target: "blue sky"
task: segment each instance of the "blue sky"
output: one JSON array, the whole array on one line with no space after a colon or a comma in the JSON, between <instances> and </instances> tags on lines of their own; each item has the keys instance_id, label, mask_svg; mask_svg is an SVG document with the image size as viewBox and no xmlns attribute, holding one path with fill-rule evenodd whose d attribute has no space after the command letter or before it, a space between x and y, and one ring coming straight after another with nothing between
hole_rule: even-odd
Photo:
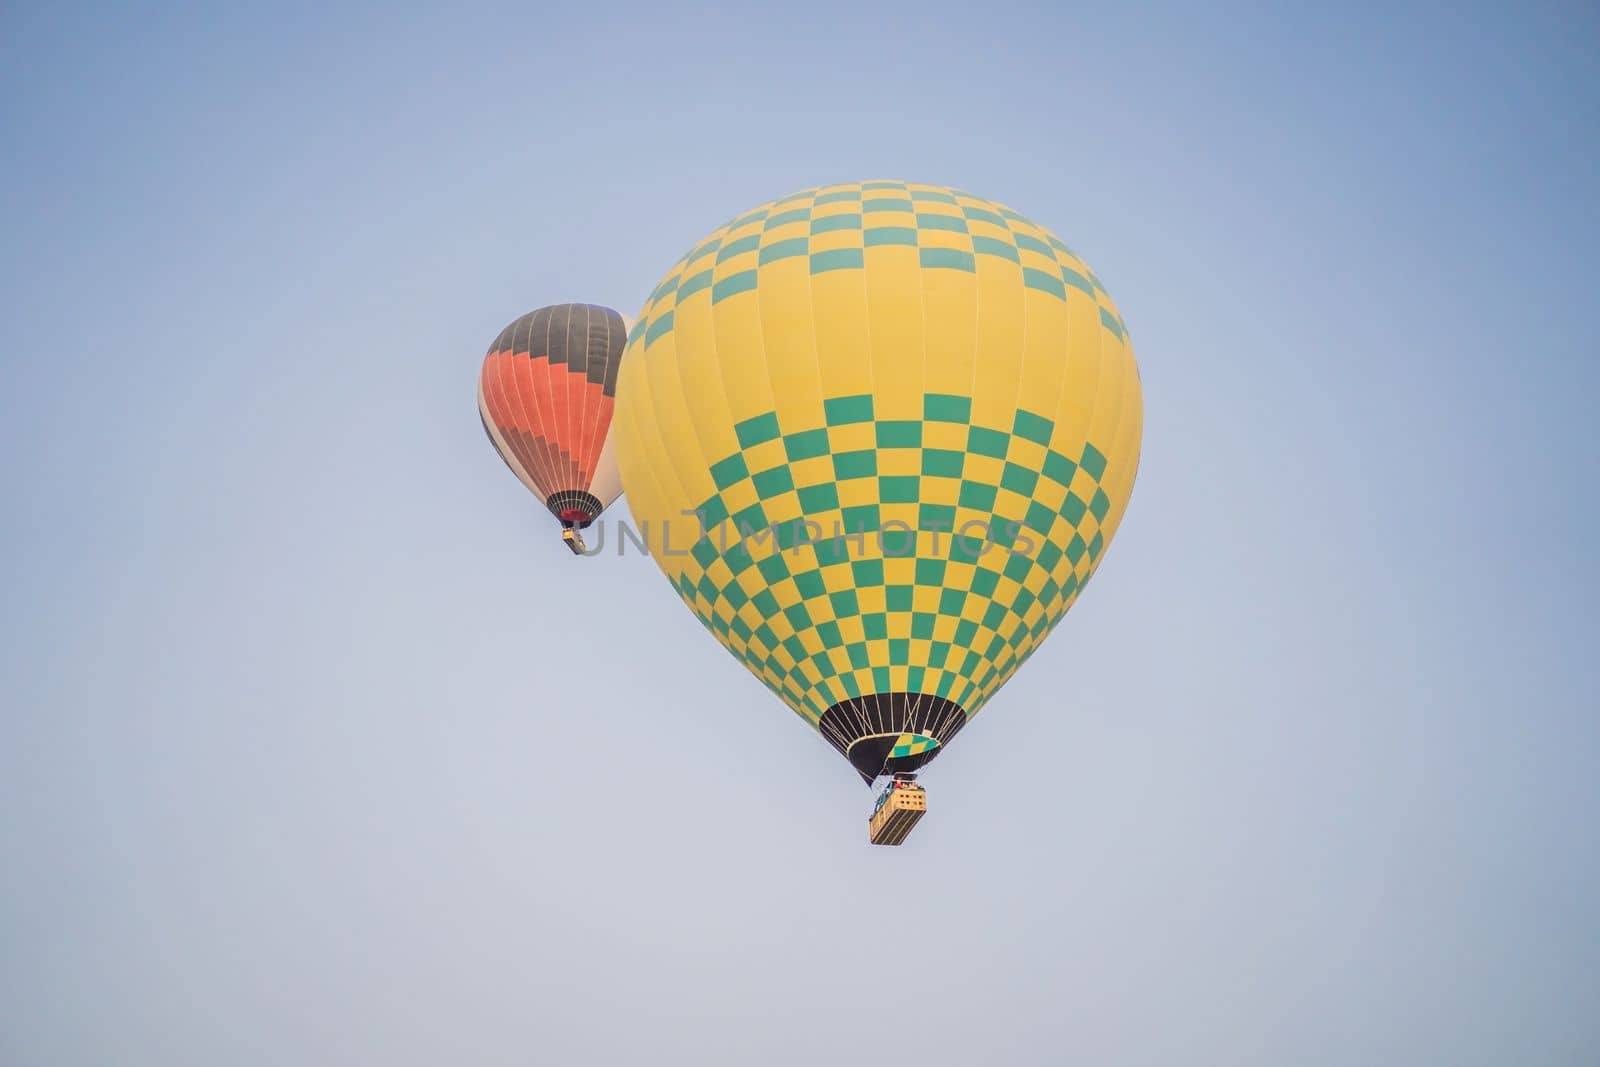
<instances>
[{"instance_id":1,"label":"blue sky","mask_svg":"<svg viewBox=\"0 0 1600 1067\"><path fill-rule=\"evenodd\" d=\"M887 5L709 12L621 4L591 9L54 7L0 12L1 189L0 542L8 563L0 661L0 1061L30 1067L76 1064L813 1063L904 1057L927 1067L970 1062L1578 1064L1600 1057L1595 679L1596 274L1600 19L1585 5L1346 6L1323 10ZM1096 269L1130 324L1147 395L1144 456L1130 511L1092 591L926 778L933 811L901 850L864 845L869 798L847 766L704 633L645 558L573 560L483 439L472 400L479 359L501 325L538 304L608 302L629 315L683 250L739 210L819 182L883 177L953 184L1013 205L1057 231Z\"/></svg>"}]
</instances>

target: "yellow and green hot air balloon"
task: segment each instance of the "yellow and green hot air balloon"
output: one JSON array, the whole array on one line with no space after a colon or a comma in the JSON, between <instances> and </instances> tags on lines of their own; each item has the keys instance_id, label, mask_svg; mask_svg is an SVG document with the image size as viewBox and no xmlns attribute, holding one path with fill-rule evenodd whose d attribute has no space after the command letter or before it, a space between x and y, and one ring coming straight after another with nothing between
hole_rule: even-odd
<instances>
[{"instance_id":1,"label":"yellow and green hot air balloon","mask_svg":"<svg viewBox=\"0 0 1600 1067\"><path fill-rule=\"evenodd\" d=\"M675 264L648 298L629 340L620 371L615 431L618 466L633 513L653 540L655 559L684 601L725 647L846 757L865 780L913 772L938 754L1052 631L1097 568L1126 508L1139 459L1143 404L1132 348L1118 310L1089 268L1055 235L1014 210L962 191L925 184L878 181L807 189L747 212L709 235Z\"/></svg>"}]
</instances>

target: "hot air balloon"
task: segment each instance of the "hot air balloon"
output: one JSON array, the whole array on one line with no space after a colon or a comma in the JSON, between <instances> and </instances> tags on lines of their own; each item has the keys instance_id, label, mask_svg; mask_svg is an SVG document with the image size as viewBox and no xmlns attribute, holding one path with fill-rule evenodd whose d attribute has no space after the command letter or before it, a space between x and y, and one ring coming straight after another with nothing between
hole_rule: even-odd
<instances>
[{"instance_id":1,"label":"hot air balloon","mask_svg":"<svg viewBox=\"0 0 1600 1067\"><path fill-rule=\"evenodd\" d=\"M870 825L874 842L898 843L926 806L914 774L944 750L1057 625L1098 568L1127 506L1139 458L1142 416L1140 383L1125 323L1093 272L1056 235L1012 209L956 189L878 180L806 190L743 213L695 245L662 279L641 311L618 379L617 458L632 512L660 549L651 554L687 606L732 654L840 752L869 784L885 774L894 779Z\"/></svg>"},{"instance_id":2,"label":"hot air balloon","mask_svg":"<svg viewBox=\"0 0 1600 1067\"><path fill-rule=\"evenodd\" d=\"M505 327L487 351L479 381L478 406L486 434L508 467L549 509L561 523L563 538L575 554L586 550L579 531L588 527L621 492L610 434L619 366L628 330L621 314L609 308L583 304L558 304L530 312Z\"/></svg>"}]
</instances>

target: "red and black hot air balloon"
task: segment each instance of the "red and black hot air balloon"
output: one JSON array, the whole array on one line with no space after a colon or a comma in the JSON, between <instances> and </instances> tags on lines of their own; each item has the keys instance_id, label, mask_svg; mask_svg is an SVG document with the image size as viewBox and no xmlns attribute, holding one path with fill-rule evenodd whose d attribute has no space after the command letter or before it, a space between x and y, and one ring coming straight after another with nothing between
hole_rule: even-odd
<instances>
[{"instance_id":1,"label":"red and black hot air balloon","mask_svg":"<svg viewBox=\"0 0 1600 1067\"><path fill-rule=\"evenodd\" d=\"M503 329L486 354L477 392L480 415L490 440L510 469L550 510L562 524L563 538L576 554L585 550L577 531L589 526L620 493L620 480L614 460L610 433L618 369L628 330L621 314L607 307L583 304L560 304L541 308L522 316Z\"/></svg>"}]
</instances>

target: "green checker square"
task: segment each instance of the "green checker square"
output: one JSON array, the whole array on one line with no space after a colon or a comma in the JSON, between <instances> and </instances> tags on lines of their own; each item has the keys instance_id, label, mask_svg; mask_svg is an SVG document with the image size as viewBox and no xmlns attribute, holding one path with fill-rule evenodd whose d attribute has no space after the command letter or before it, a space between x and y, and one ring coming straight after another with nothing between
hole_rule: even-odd
<instances>
[{"instance_id":1,"label":"green checker square","mask_svg":"<svg viewBox=\"0 0 1600 1067\"><path fill-rule=\"evenodd\" d=\"M882 559L866 559L852 561L851 565L855 586L862 587L882 586L885 582L883 563Z\"/></svg>"},{"instance_id":2,"label":"green checker square","mask_svg":"<svg viewBox=\"0 0 1600 1067\"><path fill-rule=\"evenodd\" d=\"M859 269L864 268L864 254L861 249L849 248L812 253L810 259L810 273L814 275L836 270Z\"/></svg>"},{"instance_id":3,"label":"green checker square","mask_svg":"<svg viewBox=\"0 0 1600 1067\"><path fill-rule=\"evenodd\" d=\"M755 474L752 482L759 496L764 500L794 490L795 486L789 466L785 465Z\"/></svg>"},{"instance_id":4,"label":"green checker square","mask_svg":"<svg viewBox=\"0 0 1600 1067\"><path fill-rule=\"evenodd\" d=\"M905 665L909 663L909 640L901 638L888 640L889 656L891 665Z\"/></svg>"},{"instance_id":5,"label":"green checker square","mask_svg":"<svg viewBox=\"0 0 1600 1067\"><path fill-rule=\"evenodd\" d=\"M1087 550L1087 544L1080 534L1075 534L1066 547L1065 553L1069 561L1075 565L1081 560Z\"/></svg>"},{"instance_id":6,"label":"green checker square","mask_svg":"<svg viewBox=\"0 0 1600 1067\"><path fill-rule=\"evenodd\" d=\"M754 564L748 548L743 542L739 541L729 545L722 555L723 560L733 575L738 575Z\"/></svg>"},{"instance_id":7,"label":"green checker square","mask_svg":"<svg viewBox=\"0 0 1600 1067\"><path fill-rule=\"evenodd\" d=\"M749 472L742 453L737 453L713 465L711 471L714 482L719 490L727 489L749 477Z\"/></svg>"},{"instance_id":8,"label":"green checker square","mask_svg":"<svg viewBox=\"0 0 1600 1067\"><path fill-rule=\"evenodd\" d=\"M833 483L824 483L819 485L803 488L798 491L798 497L803 513L810 515L837 509L839 505L837 486Z\"/></svg>"},{"instance_id":9,"label":"green checker square","mask_svg":"<svg viewBox=\"0 0 1600 1067\"><path fill-rule=\"evenodd\" d=\"M734 295L754 290L757 282L757 270L749 269L728 276L716 282L712 290L712 300L714 304Z\"/></svg>"},{"instance_id":10,"label":"green checker square","mask_svg":"<svg viewBox=\"0 0 1600 1067\"><path fill-rule=\"evenodd\" d=\"M701 291L711 287L713 280L713 270L706 269L698 272L687 278L678 288L676 296L676 304L681 305L691 296Z\"/></svg>"},{"instance_id":11,"label":"green checker square","mask_svg":"<svg viewBox=\"0 0 1600 1067\"><path fill-rule=\"evenodd\" d=\"M796 634L783 639L782 647L792 660L798 664L809 657L803 644Z\"/></svg>"},{"instance_id":12,"label":"green checker square","mask_svg":"<svg viewBox=\"0 0 1600 1067\"><path fill-rule=\"evenodd\" d=\"M824 536L812 545L819 566L824 568L841 564L847 562L849 558L849 544L841 537L834 537Z\"/></svg>"},{"instance_id":13,"label":"green checker square","mask_svg":"<svg viewBox=\"0 0 1600 1067\"><path fill-rule=\"evenodd\" d=\"M982 657L975 650L969 649L964 659L959 673L970 678L981 662ZM970 713L972 709L968 709Z\"/></svg>"},{"instance_id":14,"label":"green checker square","mask_svg":"<svg viewBox=\"0 0 1600 1067\"><path fill-rule=\"evenodd\" d=\"M926 394L924 400L924 417L926 421L957 423L966 423L970 422L971 401L969 397L941 394Z\"/></svg>"},{"instance_id":15,"label":"green checker square","mask_svg":"<svg viewBox=\"0 0 1600 1067\"><path fill-rule=\"evenodd\" d=\"M785 224L808 220L810 216L811 207L797 207L770 215L764 220L763 231Z\"/></svg>"},{"instance_id":16,"label":"green checker square","mask_svg":"<svg viewBox=\"0 0 1600 1067\"><path fill-rule=\"evenodd\" d=\"M1099 522L1104 520L1110 508L1110 501L1103 489L1097 487L1088 505L1090 511Z\"/></svg>"},{"instance_id":17,"label":"green checker square","mask_svg":"<svg viewBox=\"0 0 1600 1067\"><path fill-rule=\"evenodd\" d=\"M1100 317L1102 324L1106 326L1110 331L1120 339L1125 335L1120 321L1106 309L1102 307L1100 310Z\"/></svg>"},{"instance_id":18,"label":"green checker square","mask_svg":"<svg viewBox=\"0 0 1600 1067\"><path fill-rule=\"evenodd\" d=\"M1091 444L1086 443L1079 463L1080 467L1091 475L1097 482L1102 479L1106 469L1107 461L1105 456Z\"/></svg>"},{"instance_id":19,"label":"green checker square","mask_svg":"<svg viewBox=\"0 0 1600 1067\"><path fill-rule=\"evenodd\" d=\"M749 212L736 218L726 226L726 230L735 230L749 223L765 219L770 212L770 208L764 207Z\"/></svg>"},{"instance_id":20,"label":"green checker square","mask_svg":"<svg viewBox=\"0 0 1600 1067\"><path fill-rule=\"evenodd\" d=\"M983 617L983 625L991 630L998 630L1003 623L1007 614L1006 606L998 602L991 602ZM992 659L1003 645L1003 641L997 634L991 643L987 656Z\"/></svg>"},{"instance_id":21,"label":"green checker square","mask_svg":"<svg viewBox=\"0 0 1600 1067\"><path fill-rule=\"evenodd\" d=\"M776 241L761 248L758 258L758 265L764 265L775 261L809 255L809 237L796 237Z\"/></svg>"},{"instance_id":22,"label":"green checker square","mask_svg":"<svg viewBox=\"0 0 1600 1067\"><path fill-rule=\"evenodd\" d=\"M708 538L701 537L690 550L690 555L703 569L708 568L718 555L715 547Z\"/></svg>"},{"instance_id":23,"label":"green checker square","mask_svg":"<svg viewBox=\"0 0 1600 1067\"><path fill-rule=\"evenodd\" d=\"M925 449L922 454L922 474L930 476L957 478L961 476L964 463L965 452L942 449Z\"/></svg>"},{"instance_id":24,"label":"green checker square","mask_svg":"<svg viewBox=\"0 0 1600 1067\"><path fill-rule=\"evenodd\" d=\"M948 616L959 617L969 594L965 591L953 588L946 588L941 593L939 609L940 614Z\"/></svg>"},{"instance_id":25,"label":"green checker square","mask_svg":"<svg viewBox=\"0 0 1600 1067\"><path fill-rule=\"evenodd\" d=\"M913 201L926 201L944 203L954 205L959 203L954 196L947 192L936 190L911 190L910 195Z\"/></svg>"},{"instance_id":26,"label":"green checker square","mask_svg":"<svg viewBox=\"0 0 1600 1067\"><path fill-rule=\"evenodd\" d=\"M951 671L946 670L942 673L940 682L935 691L935 695L948 699L956 677ZM938 665L942 666L948 657L948 646L944 646L946 650L944 656L935 662ZM935 651L941 646L936 645Z\"/></svg>"},{"instance_id":27,"label":"green checker square","mask_svg":"<svg viewBox=\"0 0 1600 1067\"><path fill-rule=\"evenodd\" d=\"M969 231L964 217L939 214L919 213L915 216L918 228L923 229L965 233Z\"/></svg>"},{"instance_id":28,"label":"green checker square","mask_svg":"<svg viewBox=\"0 0 1600 1067\"><path fill-rule=\"evenodd\" d=\"M785 449L788 460L792 462L821 456L829 452L829 440L825 429L816 429L784 436Z\"/></svg>"},{"instance_id":29,"label":"green checker square","mask_svg":"<svg viewBox=\"0 0 1600 1067\"><path fill-rule=\"evenodd\" d=\"M957 646L966 647L970 645L977 632L978 625L976 621L964 618L957 626L952 642Z\"/></svg>"},{"instance_id":30,"label":"green checker square","mask_svg":"<svg viewBox=\"0 0 1600 1067\"><path fill-rule=\"evenodd\" d=\"M991 539L997 545L1008 549L1013 546L1022 528L1022 522L996 514L991 521Z\"/></svg>"},{"instance_id":31,"label":"green checker square","mask_svg":"<svg viewBox=\"0 0 1600 1067\"><path fill-rule=\"evenodd\" d=\"M733 520L741 536L760 531L766 531L770 525L760 503L756 502L734 515Z\"/></svg>"},{"instance_id":32,"label":"green checker square","mask_svg":"<svg viewBox=\"0 0 1600 1067\"><path fill-rule=\"evenodd\" d=\"M862 228L862 214L846 213L817 217L811 220L811 233L816 234L844 230L858 230Z\"/></svg>"},{"instance_id":33,"label":"green checker square","mask_svg":"<svg viewBox=\"0 0 1600 1067\"><path fill-rule=\"evenodd\" d=\"M832 662L831 656L825 650L815 654L810 657L811 662L823 678L829 678L835 676L837 671Z\"/></svg>"},{"instance_id":34,"label":"green checker square","mask_svg":"<svg viewBox=\"0 0 1600 1067\"><path fill-rule=\"evenodd\" d=\"M1075 493L1069 492L1061 507L1061 514L1074 527L1079 525L1087 511L1087 505Z\"/></svg>"},{"instance_id":35,"label":"green checker square","mask_svg":"<svg viewBox=\"0 0 1600 1067\"><path fill-rule=\"evenodd\" d=\"M878 197L865 199L863 205L864 212L892 211L910 213L914 211L914 205L910 199L903 197Z\"/></svg>"},{"instance_id":36,"label":"green checker square","mask_svg":"<svg viewBox=\"0 0 1600 1067\"><path fill-rule=\"evenodd\" d=\"M911 666L908 671L908 691L915 693L923 691L926 669L922 666Z\"/></svg>"},{"instance_id":37,"label":"green checker square","mask_svg":"<svg viewBox=\"0 0 1600 1067\"><path fill-rule=\"evenodd\" d=\"M1015 416L1013 434L1026 440L1042 445L1048 446L1054 429L1054 421L1020 409Z\"/></svg>"},{"instance_id":38,"label":"green checker square","mask_svg":"<svg viewBox=\"0 0 1600 1067\"><path fill-rule=\"evenodd\" d=\"M1097 531L1088 546L1088 550L1091 561L1096 561L1104 547L1104 536L1102 531Z\"/></svg>"},{"instance_id":39,"label":"green checker square","mask_svg":"<svg viewBox=\"0 0 1600 1067\"><path fill-rule=\"evenodd\" d=\"M1024 615L1031 609L1036 601L1036 594L1024 588L1019 590L1012 604L1012 611L1019 616Z\"/></svg>"},{"instance_id":40,"label":"green checker square","mask_svg":"<svg viewBox=\"0 0 1600 1067\"><path fill-rule=\"evenodd\" d=\"M950 559L959 562L974 563L984 555L988 547L988 532L987 525L980 521L970 520L961 524L954 532L951 544Z\"/></svg>"},{"instance_id":41,"label":"green checker square","mask_svg":"<svg viewBox=\"0 0 1600 1067\"><path fill-rule=\"evenodd\" d=\"M1006 563L1003 573L1007 577L1019 583L1025 582L1035 563L1026 556L1020 554L1011 556Z\"/></svg>"},{"instance_id":42,"label":"green checker square","mask_svg":"<svg viewBox=\"0 0 1600 1067\"><path fill-rule=\"evenodd\" d=\"M1025 497L1030 496L1036 487L1039 477L1038 473L1007 461L1002 475L1001 487Z\"/></svg>"},{"instance_id":43,"label":"green checker square","mask_svg":"<svg viewBox=\"0 0 1600 1067\"><path fill-rule=\"evenodd\" d=\"M1029 234L1014 232L1013 235L1019 248L1035 252L1050 258L1055 259L1053 252L1045 242Z\"/></svg>"},{"instance_id":44,"label":"green checker square","mask_svg":"<svg viewBox=\"0 0 1600 1067\"><path fill-rule=\"evenodd\" d=\"M1052 541L1045 541L1041 546L1036 555L1037 563L1048 572L1053 572L1064 554L1061 547Z\"/></svg>"},{"instance_id":45,"label":"green checker square","mask_svg":"<svg viewBox=\"0 0 1600 1067\"><path fill-rule=\"evenodd\" d=\"M820 571L812 570L793 575L794 582L802 598L809 600L826 595L827 590Z\"/></svg>"},{"instance_id":46,"label":"green checker square","mask_svg":"<svg viewBox=\"0 0 1600 1067\"><path fill-rule=\"evenodd\" d=\"M1058 273L1054 274L1032 267L1024 266L1022 271L1024 286L1048 293L1062 300L1066 300L1066 288ZM1025 235L1017 235L1018 247L1027 247L1023 244Z\"/></svg>"},{"instance_id":47,"label":"green checker square","mask_svg":"<svg viewBox=\"0 0 1600 1067\"><path fill-rule=\"evenodd\" d=\"M1041 587L1039 597L1040 602L1048 608L1060 597L1061 587L1055 580L1048 577Z\"/></svg>"},{"instance_id":48,"label":"green checker square","mask_svg":"<svg viewBox=\"0 0 1600 1067\"><path fill-rule=\"evenodd\" d=\"M887 667L873 667L871 671L875 687L878 692L886 692L890 691L891 683L890 673Z\"/></svg>"},{"instance_id":49,"label":"green checker square","mask_svg":"<svg viewBox=\"0 0 1600 1067\"><path fill-rule=\"evenodd\" d=\"M1035 500L1030 503L1025 519L1025 524L1031 529L1043 535L1048 535L1057 517L1056 513Z\"/></svg>"},{"instance_id":50,"label":"green checker square","mask_svg":"<svg viewBox=\"0 0 1600 1067\"><path fill-rule=\"evenodd\" d=\"M776 649L779 645L778 639L768 623L762 622L753 633L754 642L763 650L761 658L765 659L765 651Z\"/></svg>"},{"instance_id":51,"label":"green checker square","mask_svg":"<svg viewBox=\"0 0 1600 1067\"><path fill-rule=\"evenodd\" d=\"M746 449L779 437L779 425L776 413L770 412L736 424L735 429L741 448Z\"/></svg>"},{"instance_id":52,"label":"green checker square","mask_svg":"<svg viewBox=\"0 0 1600 1067\"><path fill-rule=\"evenodd\" d=\"M919 558L915 564L915 581L917 585L938 586L943 584L946 568L946 561L942 559Z\"/></svg>"},{"instance_id":53,"label":"green checker square","mask_svg":"<svg viewBox=\"0 0 1600 1067\"><path fill-rule=\"evenodd\" d=\"M1063 283L1079 290L1092 298L1094 294L1094 288L1088 279L1069 267L1062 265L1060 271Z\"/></svg>"},{"instance_id":54,"label":"green checker square","mask_svg":"<svg viewBox=\"0 0 1600 1067\"><path fill-rule=\"evenodd\" d=\"M1001 459L1005 458L1009 442L1009 435L990 429L974 426L969 429L968 451L980 455Z\"/></svg>"},{"instance_id":55,"label":"green checker square","mask_svg":"<svg viewBox=\"0 0 1600 1067\"><path fill-rule=\"evenodd\" d=\"M951 646L948 642L935 641L930 644L928 659L929 666L936 669L943 668L950 654Z\"/></svg>"},{"instance_id":56,"label":"green checker square","mask_svg":"<svg viewBox=\"0 0 1600 1067\"><path fill-rule=\"evenodd\" d=\"M862 616L863 629L865 637L869 640L879 640L887 637L887 615L883 613L869 613Z\"/></svg>"},{"instance_id":57,"label":"green checker square","mask_svg":"<svg viewBox=\"0 0 1600 1067\"><path fill-rule=\"evenodd\" d=\"M858 700L862 695L858 682L853 674L843 674L838 678L847 696Z\"/></svg>"},{"instance_id":58,"label":"green checker square","mask_svg":"<svg viewBox=\"0 0 1600 1067\"><path fill-rule=\"evenodd\" d=\"M825 399L824 404L826 423L831 426L852 424L873 421L873 397L869 394Z\"/></svg>"},{"instance_id":59,"label":"green checker square","mask_svg":"<svg viewBox=\"0 0 1600 1067\"><path fill-rule=\"evenodd\" d=\"M972 240L975 254L994 256L1008 260L1013 263L1020 263L1020 256L1014 245L1004 240L985 235L973 235Z\"/></svg>"},{"instance_id":60,"label":"green checker square","mask_svg":"<svg viewBox=\"0 0 1600 1067\"><path fill-rule=\"evenodd\" d=\"M801 603L790 606L784 612L785 616L797 631L812 627L813 622L805 604Z\"/></svg>"},{"instance_id":61,"label":"green checker square","mask_svg":"<svg viewBox=\"0 0 1600 1067\"><path fill-rule=\"evenodd\" d=\"M779 611L777 601L769 589L763 588L755 592L752 597L752 604L763 618L774 617Z\"/></svg>"},{"instance_id":62,"label":"green checker square","mask_svg":"<svg viewBox=\"0 0 1600 1067\"><path fill-rule=\"evenodd\" d=\"M1062 584L1063 596L1070 598L1081 590L1082 585L1076 575L1069 573Z\"/></svg>"},{"instance_id":63,"label":"green checker square","mask_svg":"<svg viewBox=\"0 0 1600 1067\"><path fill-rule=\"evenodd\" d=\"M919 478L915 476L884 476L879 478L879 490L880 500L884 503L916 503L919 498Z\"/></svg>"},{"instance_id":64,"label":"green checker square","mask_svg":"<svg viewBox=\"0 0 1600 1067\"><path fill-rule=\"evenodd\" d=\"M878 531L881 525L880 511L877 503L843 508L841 512L844 536L848 537L860 534Z\"/></svg>"},{"instance_id":65,"label":"green checker square","mask_svg":"<svg viewBox=\"0 0 1600 1067\"><path fill-rule=\"evenodd\" d=\"M914 586L906 585L891 585L886 588L886 606L889 611L903 612L912 610Z\"/></svg>"},{"instance_id":66,"label":"green checker square","mask_svg":"<svg viewBox=\"0 0 1600 1067\"><path fill-rule=\"evenodd\" d=\"M1063 486L1070 486L1078 466L1059 452L1051 450L1047 453L1043 467L1043 475Z\"/></svg>"},{"instance_id":67,"label":"green checker square","mask_svg":"<svg viewBox=\"0 0 1600 1067\"><path fill-rule=\"evenodd\" d=\"M1005 220L998 214L989 210L970 205L962 205L962 213L968 220L985 222L1006 228Z\"/></svg>"},{"instance_id":68,"label":"green checker square","mask_svg":"<svg viewBox=\"0 0 1600 1067\"><path fill-rule=\"evenodd\" d=\"M911 637L918 639L932 639L937 615L927 612L914 612L912 618Z\"/></svg>"},{"instance_id":69,"label":"green checker square","mask_svg":"<svg viewBox=\"0 0 1600 1067\"><path fill-rule=\"evenodd\" d=\"M915 247L917 243L916 230L910 227L896 226L870 226L865 229L863 239L865 247L872 247L890 245Z\"/></svg>"},{"instance_id":70,"label":"green checker square","mask_svg":"<svg viewBox=\"0 0 1600 1067\"><path fill-rule=\"evenodd\" d=\"M832 458L836 479L843 480L874 476L877 472L877 455L874 449L867 449L833 454Z\"/></svg>"},{"instance_id":71,"label":"green checker square","mask_svg":"<svg viewBox=\"0 0 1600 1067\"><path fill-rule=\"evenodd\" d=\"M953 269L968 272L976 272L974 253L954 249L942 248L919 248L920 265L925 269Z\"/></svg>"},{"instance_id":72,"label":"green checker square","mask_svg":"<svg viewBox=\"0 0 1600 1067\"><path fill-rule=\"evenodd\" d=\"M994 507L998 490L996 486L964 480L961 485L960 493L958 498L960 506L978 511L986 512Z\"/></svg>"},{"instance_id":73,"label":"green checker square","mask_svg":"<svg viewBox=\"0 0 1600 1067\"><path fill-rule=\"evenodd\" d=\"M919 508L918 525L921 530L951 532L955 521L956 511L955 506L922 503Z\"/></svg>"},{"instance_id":74,"label":"green checker square","mask_svg":"<svg viewBox=\"0 0 1600 1067\"><path fill-rule=\"evenodd\" d=\"M999 572L986 568L978 568L974 572L971 584L971 592L984 597L992 596L998 584Z\"/></svg>"},{"instance_id":75,"label":"green checker square","mask_svg":"<svg viewBox=\"0 0 1600 1067\"><path fill-rule=\"evenodd\" d=\"M708 499L697 511L698 518L704 529L708 531L714 529L729 517L727 508L719 494Z\"/></svg>"},{"instance_id":76,"label":"green checker square","mask_svg":"<svg viewBox=\"0 0 1600 1067\"><path fill-rule=\"evenodd\" d=\"M876 443L879 448L901 448L920 447L922 424L917 421L881 421L876 424Z\"/></svg>"},{"instance_id":77,"label":"green checker square","mask_svg":"<svg viewBox=\"0 0 1600 1067\"><path fill-rule=\"evenodd\" d=\"M823 205L836 202L859 201L862 196L860 189L843 189L821 194L817 196L814 202L818 205Z\"/></svg>"},{"instance_id":78,"label":"green checker square","mask_svg":"<svg viewBox=\"0 0 1600 1067\"><path fill-rule=\"evenodd\" d=\"M864 643L859 642L846 645L846 651L853 669L867 669L870 665L870 657L868 646Z\"/></svg>"},{"instance_id":79,"label":"green checker square","mask_svg":"<svg viewBox=\"0 0 1600 1067\"><path fill-rule=\"evenodd\" d=\"M761 560L757 565L757 571L768 584L776 584L791 576L786 562L781 554L776 553Z\"/></svg>"},{"instance_id":80,"label":"green checker square","mask_svg":"<svg viewBox=\"0 0 1600 1067\"><path fill-rule=\"evenodd\" d=\"M729 621L717 615L713 615L710 620L712 628L719 634L725 637L728 633L730 626Z\"/></svg>"},{"instance_id":81,"label":"green checker square","mask_svg":"<svg viewBox=\"0 0 1600 1067\"><path fill-rule=\"evenodd\" d=\"M749 596L737 581L732 581L721 590L721 597L736 611L749 601Z\"/></svg>"},{"instance_id":82,"label":"green checker square","mask_svg":"<svg viewBox=\"0 0 1600 1067\"><path fill-rule=\"evenodd\" d=\"M697 247L685 259L685 268L699 259L718 250L722 241L722 237L716 237Z\"/></svg>"},{"instance_id":83,"label":"green checker square","mask_svg":"<svg viewBox=\"0 0 1600 1067\"><path fill-rule=\"evenodd\" d=\"M663 334L673 329L674 315L672 311L668 311L663 315L659 316L652 321L645 336L645 344L646 348Z\"/></svg>"},{"instance_id":84,"label":"green checker square","mask_svg":"<svg viewBox=\"0 0 1600 1067\"><path fill-rule=\"evenodd\" d=\"M800 545L809 543L809 531L803 519L796 519L791 521L777 524L774 528L774 538L780 549L785 550L793 549Z\"/></svg>"},{"instance_id":85,"label":"green checker square","mask_svg":"<svg viewBox=\"0 0 1600 1067\"><path fill-rule=\"evenodd\" d=\"M845 618L852 617L860 613L857 595L854 590L843 590L828 595L832 611L836 618Z\"/></svg>"}]
</instances>

